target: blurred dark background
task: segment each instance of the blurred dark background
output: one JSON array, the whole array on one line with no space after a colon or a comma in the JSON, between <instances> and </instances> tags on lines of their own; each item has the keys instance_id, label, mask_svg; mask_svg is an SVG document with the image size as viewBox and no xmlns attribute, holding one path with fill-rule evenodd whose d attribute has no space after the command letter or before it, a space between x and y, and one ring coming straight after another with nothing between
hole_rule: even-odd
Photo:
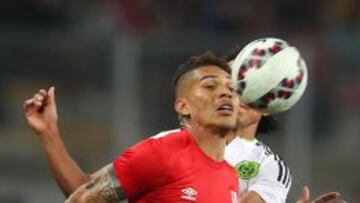
<instances>
[{"instance_id":1,"label":"blurred dark background","mask_svg":"<svg viewBox=\"0 0 360 203\"><path fill-rule=\"evenodd\" d=\"M109 162L125 148L157 132L178 127L173 107L172 76L178 65L191 55L208 48L223 56L235 44L244 45L253 40L262 37L280 37L299 49L307 62L309 70L309 85L304 96L294 108L281 116L283 130L272 137L258 137L272 147L274 151L281 154L292 170L293 184L289 198L290 203L300 193L301 185L309 185L313 196L327 191L338 190L348 202L360 202L359 154L360 138L360 54L360 1L354 0L329 1L323 0L272 0L243 0L239 1L221 0L146 0L119 0L115 1L105 0L72 1L68 0L1 0L0 5L0 91L0 203L30 203L63 202L64 198L52 178L36 135L27 127L22 110L23 101L30 97L40 88L56 87L57 100L63 137L70 152L85 170L94 171Z\"/></svg>"}]
</instances>

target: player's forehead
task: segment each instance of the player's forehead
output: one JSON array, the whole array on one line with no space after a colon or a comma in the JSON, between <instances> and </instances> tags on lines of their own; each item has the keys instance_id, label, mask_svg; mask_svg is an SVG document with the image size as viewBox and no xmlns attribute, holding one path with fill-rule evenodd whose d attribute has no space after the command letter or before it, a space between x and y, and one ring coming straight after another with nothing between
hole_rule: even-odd
<instances>
[{"instance_id":1,"label":"player's forehead","mask_svg":"<svg viewBox=\"0 0 360 203\"><path fill-rule=\"evenodd\" d=\"M204 66L197 69L193 71L192 75L195 80L199 82L211 80L224 80L228 82L232 82L232 80L230 74L226 72L226 71L217 66L213 65L208 65L210 66Z\"/></svg>"}]
</instances>

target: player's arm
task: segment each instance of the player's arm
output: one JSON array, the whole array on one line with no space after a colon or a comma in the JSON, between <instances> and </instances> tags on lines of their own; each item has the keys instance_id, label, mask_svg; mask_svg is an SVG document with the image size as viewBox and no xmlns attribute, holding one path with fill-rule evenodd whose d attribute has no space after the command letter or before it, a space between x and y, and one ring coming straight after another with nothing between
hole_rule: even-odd
<instances>
[{"instance_id":1,"label":"player's arm","mask_svg":"<svg viewBox=\"0 0 360 203\"><path fill-rule=\"evenodd\" d=\"M112 164L109 164L91 176L91 180L78 188L69 198L65 203L85 203L89 202L104 203L113 203L118 202L126 199L125 195L117 178L116 177Z\"/></svg>"},{"instance_id":2,"label":"player's arm","mask_svg":"<svg viewBox=\"0 0 360 203\"><path fill-rule=\"evenodd\" d=\"M253 191L248 191L250 192L247 192L241 195L240 201L238 202L243 203L266 203L258 193Z\"/></svg>"},{"instance_id":3,"label":"player's arm","mask_svg":"<svg viewBox=\"0 0 360 203\"><path fill-rule=\"evenodd\" d=\"M67 197L77 189L77 188L90 180L90 175L84 172L69 155L63 142L59 131L57 122L58 118L55 98L54 87L52 87L47 91L42 89L31 98L25 101L24 104L25 117L29 125L34 129L38 136L42 147L48 161L49 166L54 177L57 183L63 192Z\"/></svg>"}]
</instances>

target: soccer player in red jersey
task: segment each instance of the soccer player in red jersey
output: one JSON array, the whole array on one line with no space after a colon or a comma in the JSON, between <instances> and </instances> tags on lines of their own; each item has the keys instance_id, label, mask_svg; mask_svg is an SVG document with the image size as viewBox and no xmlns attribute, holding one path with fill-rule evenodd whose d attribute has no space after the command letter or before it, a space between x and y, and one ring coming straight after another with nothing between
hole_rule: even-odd
<instances>
[{"instance_id":1,"label":"soccer player in red jersey","mask_svg":"<svg viewBox=\"0 0 360 203\"><path fill-rule=\"evenodd\" d=\"M204 192L197 189L198 185L202 188L203 184L217 191L207 194L209 198L217 198L219 194L214 184L222 185L224 181L228 182L231 175L220 178L220 176L215 176L211 171L224 166L225 172L228 168L225 163L215 161L206 155L211 151L212 146L197 147L195 143L201 143L201 140L196 141L196 135L194 140L189 135L195 128L190 127L190 131L184 130L178 133L168 132L134 146L113 162L91 176L81 170L68 154L59 134L57 123L57 113L55 99L54 88L50 88L50 91L41 90L30 99L25 102L24 106L27 119L29 123L36 131L40 139L54 176L60 187L67 197L77 189L78 189L67 202L116 202L126 196L125 190L127 190L128 195L132 195L133 201L144 202L172 202L169 200L164 200L155 199L164 196L171 199L170 194L180 194L183 202L212 202L201 198L197 195ZM144 190L159 184L178 175L177 173L180 169L177 168L173 171L168 171L170 166L177 166L173 163L179 159L181 159L180 165L189 170L185 175L208 164L214 167L203 173L204 177L211 173L211 182L209 185L207 180L196 180L196 187L185 187L176 189L168 187L163 191L159 191L160 187L157 188L159 197L149 192L145 200L136 199L136 193L142 190L145 195ZM333 193L328 193L321 196L312 202L321 203L326 203L337 195ZM176 107L181 116L188 117L187 111L182 100L178 100ZM309 203L309 191L305 188L303 193L296 203ZM157 166L162 173L154 175L154 177L146 176L146 170L155 170ZM158 152L169 154L175 150L178 152L175 156L169 157L157 156ZM256 202L249 192L246 198L242 198L241 202ZM207 89L213 89L213 81L207 81L202 84ZM237 194L231 191L234 203ZM181 147L186 147L191 149L185 150L181 154ZM178 85L177 92L179 97L182 93ZM151 150L153 145L156 149L146 154L147 150ZM122 167L127 164L132 165L133 163L134 167ZM163 150L156 147L167 145ZM195 155L188 158L185 154ZM122 175L125 182L121 185ZM182 185L181 181L178 181L177 185ZM139 185L139 179L144 182ZM212 108L208 104L205 108ZM185 74L180 72L179 76ZM166 134L169 139L165 139ZM146 161L141 161L144 157ZM221 156L212 156L216 158ZM120 179L120 185L117 180ZM179 152L176 148L180 148Z\"/></svg>"},{"instance_id":2,"label":"soccer player in red jersey","mask_svg":"<svg viewBox=\"0 0 360 203\"><path fill-rule=\"evenodd\" d=\"M151 138L141 142L128 149L111 163L92 175L83 172L67 153L61 139L57 124L57 114L55 100L54 87L47 91L41 90L30 99L25 102L24 107L27 120L29 124L38 134L55 178L65 194L70 196L66 202L117 202L122 199L127 198L131 202L145 203L150 202L202 202L206 203L233 202L238 202L239 192L237 174L223 159L227 136L234 128L236 124L236 109L239 105L233 82L230 77L228 64L207 52L200 55L194 56L178 68L175 81L176 96L175 109L180 117L186 117L190 128L162 137Z\"/></svg>"}]
</instances>

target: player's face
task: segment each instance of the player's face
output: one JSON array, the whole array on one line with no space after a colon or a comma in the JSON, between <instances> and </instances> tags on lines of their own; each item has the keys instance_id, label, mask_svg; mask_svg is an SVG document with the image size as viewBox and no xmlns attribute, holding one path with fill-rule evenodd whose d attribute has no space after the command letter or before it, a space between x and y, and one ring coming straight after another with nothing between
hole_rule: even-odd
<instances>
[{"instance_id":1,"label":"player's face","mask_svg":"<svg viewBox=\"0 0 360 203\"><path fill-rule=\"evenodd\" d=\"M243 102L240 96L240 104L238 110L237 122L237 126L240 128L243 128L256 124L256 126L259 122L262 116L262 113L252 108Z\"/></svg>"},{"instance_id":2,"label":"player's face","mask_svg":"<svg viewBox=\"0 0 360 203\"><path fill-rule=\"evenodd\" d=\"M189 79L189 84L186 88L186 102L188 106L191 121L203 126L220 128L225 129L233 129L236 125L237 109L239 106L239 101L234 88L234 84L230 77L230 75L216 66L204 66L204 67L194 70Z\"/></svg>"}]
</instances>

